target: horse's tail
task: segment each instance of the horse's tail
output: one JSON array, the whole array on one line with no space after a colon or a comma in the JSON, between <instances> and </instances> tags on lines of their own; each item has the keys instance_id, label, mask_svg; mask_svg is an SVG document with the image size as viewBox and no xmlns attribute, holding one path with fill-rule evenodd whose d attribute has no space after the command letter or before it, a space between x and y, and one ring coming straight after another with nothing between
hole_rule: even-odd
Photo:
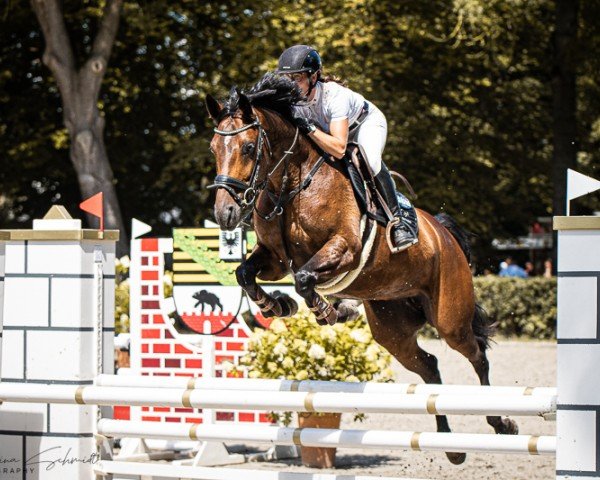
<instances>
[{"instance_id":1,"label":"horse's tail","mask_svg":"<svg viewBox=\"0 0 600 480\"><path fill-rule=\"evenodd\" d=\"M473 331L481 350L484 351L490 346L490 337L495 334L497 324L492 321L484 309L476 303L474 316L472 322L472 327ZM470 233L459 225L453 217L446 213L440 213L434 217L454 236L457 241L467 260L470 264L471 252L469 239Z\"/></svg>"},{"instance_id":2,"label":"horse's tail","mask_svg":"<svg viewBox=\"0 0 600 480\"><path fill-rule=\"evenodd\" d=\"M471 257L471 249L469 239L470 233L459 225L453 217L446 213L441 213L436 215L435 216L436 220L448 230L454 236L466 257L468 263L470 263Z\"/></svg>"},{"instance_id":3,"label":"horse's tail","mask_svg":"<svg viewBox=\"0 0 600 480\"><path fill-rule=\"evenodd\" d=\"M472 329L480 348L483 352L490 347L491 338L496 332L497 324L490 319L486 311L477 302L475 305L475 313L472 322Z\"/></svg>"}]
</instances>

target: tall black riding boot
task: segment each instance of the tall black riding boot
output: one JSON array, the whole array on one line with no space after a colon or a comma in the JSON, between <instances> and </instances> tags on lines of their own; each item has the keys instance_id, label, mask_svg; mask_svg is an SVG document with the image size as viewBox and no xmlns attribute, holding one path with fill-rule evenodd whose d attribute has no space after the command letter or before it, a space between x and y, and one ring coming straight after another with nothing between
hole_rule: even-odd
<instances>
[{"instance_id":1,"label":"tall black riding boot","mask_svg":"<svg viewBox=\"0 0 600 480\"><path fill-rule=\"evenodd\" d=\"M394 247L393 252L396 253L401 251L418 242L418 236L414 230L409 226L407 221L402 217L402 210L399 204L394 182L385 164L382 164L381 170L375 177L376 187L384 199L394 217L395 224L392 228L391 237Z\"/></svg>"}]
</instances>

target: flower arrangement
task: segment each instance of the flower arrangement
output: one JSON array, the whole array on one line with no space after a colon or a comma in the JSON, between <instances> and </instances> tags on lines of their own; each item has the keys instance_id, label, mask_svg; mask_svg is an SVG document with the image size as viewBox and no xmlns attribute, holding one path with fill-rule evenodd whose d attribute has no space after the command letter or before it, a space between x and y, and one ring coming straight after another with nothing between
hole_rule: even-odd
<instances>
[{"instance_id":1,"label":"flower arrangement","mask_svg":"<svg viewBox=\"0 0 600 480\"><path fill-rule=\"evenodd\" d=\"M330 326L319 326L310 312L300 311L297 315L284 319L275 319L268 330L257 329L250 339L247 354L241 358L239 368L247 370L249 378L265 378L299 380L320 380L353 382L368 381L392 381L391 355L375 342L363 316L347 323ZM273 418L287 425L291 420L291 413L272 414ZM365 416L358 414L355 418L361 420Z\"/></svg>"}]
</instances>

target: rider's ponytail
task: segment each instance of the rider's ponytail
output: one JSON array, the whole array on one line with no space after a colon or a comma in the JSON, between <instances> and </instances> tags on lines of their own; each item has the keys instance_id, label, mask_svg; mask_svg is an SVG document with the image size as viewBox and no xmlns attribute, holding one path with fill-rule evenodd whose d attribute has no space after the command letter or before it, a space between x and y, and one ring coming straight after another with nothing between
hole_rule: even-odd
<instances>
[{"instance_id":1,"label":"rider's ponytail","mask_svg":"<svg viewBox=\"0 0 600 480\"><path fill-rule=\"evenodd\" d=\"M325 82L323 83L330 82L334 82L339 84L347 88L347 84L346 80L336 75L323 75L321 70L319 73L318 81Z\"/></svg>"}]
</instances>

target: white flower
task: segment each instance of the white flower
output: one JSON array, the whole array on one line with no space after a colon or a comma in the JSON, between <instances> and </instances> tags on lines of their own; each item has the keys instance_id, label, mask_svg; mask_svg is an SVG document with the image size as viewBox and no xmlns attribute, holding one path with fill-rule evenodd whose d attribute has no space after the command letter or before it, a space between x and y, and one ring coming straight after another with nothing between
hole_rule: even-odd
<instances>
[{"instance_id":1,"label":"white flower","mask_svg":"<svg viewBox=\"0 0 600 480\"><path fill-rule=\"evenodd\" d=\"M359 382L359 380L356 376L352 375L350 375L344 380L347 382Z\"/></svg>"},{"instance_id":2,"label":"white flower","mask_svg":"<svg viewBox=\"0 0 600 480\"><path fill-rule=\"evenodd\" d=\"M307 342L303 340L299 339L295 339L292 346L292 348L296 353L296 351L300 353L304 352L306 350Z\"/></svg>"},{"instance_id":3,"label":"white flower","mask_svg":"<svg viewBox=\"0 0 600 480\"><path fill-rule=\"evenodd\" d=\"M370 362L372 362L376 361L379 353L379 347L375 344L371 344L366 350L365 355L365 359Z\"/></svg>"},{"instance_id":4,"label":"white flower","mask_svg":"<svg viewBox=\"0 0 600 480\"><path fill-rule=\"evenodd\" d=\"M249 378L259 378L260 374L260 372L256 371L250 371L248 375Z\"/></svg>"},{"instance_id":5,"label":"white flower","mask_svg":"<svg viewBox=\"0 0 600 480\"><path fill-rule=\"evenodd\" d=\"M224 372L229 372L234 368L234 364L233 363L228 361L225 361L221 363L221 366Z\"/></svg>"},{"instance_id":6,"label":"white flower","mask_svg":"<svg viewBox=\"0 0 600 480\"><path fill-rule=\"evenodd\" d=\"M269 327L271 331L277 334L287 331L287 328L283 320L279 319L276 319L271 322L270 327Z\"/></svg>"},{"instance_id":7,"label":"white flower","mask_svg":"<svg viewBox=\"0 0 600 480\"><path fill-rule=\"evenodd\" d=\"M119 318L119 320L123 323L127 322L129 320L129 316L125 313L122 313Z\"/></svg>"},{"instance_id":8,"label":"white flower","mask_svg":"<svg viewBox=\"0 0 600 480\"><path fill-rule=\"evenodd\" d=\"M294 361L289 357L285 357L282 362L282 367L288 370L292 368L294 365Z\"/></svg>"},{"instance_id":9,"label":"white flower","mask_svg":"<svg viewBox=\"0 0 600 480\"><path fill-rule=\"evenodd\" d=\"M326 355L324 362L326 366L332 367L335 366L335 358L331 355Z\"/></svg>"},{"instance_id":10,"label":"white flower","mask_svg":"<svg viewBox=\"0 0 600 480\"><path fill-rule=\"evenodd\" d=\"M287 347L282 343L284 342L278 342L275 346L273 350L273 353L277 355L285 355L288 351Z\"/></svg>"},{"instance_id":11,"label":"white flower","mask_svg":"<svg viewBox=\"0 0 600 480\"><path fill-rule=\"evenodd\" d=\"M130 258L126 255L117 260L123 267L128 268L130 267Z\"/></svg>"},{"instance_id":12,"label":"white flower","mask_svg":"<svg viewBox=\"0 0 600 480\"><path fill-rule=\"evenodd\" d=\"M305 370L301 370L303 371L299 371L296 375L296 379L299 380L306 380L308 377L308 372Z\"/></svg>"},{"instance_id":13,"label":"white flower","mask_svg":"<svg viewBox=\"0 0 600 480\"><path fill-rule=\"evenodd\" d=\"M378 370L382 370L388 367L389 365L388 359L386 358L379 358L381 359L377 360L377 367L380 369Z\"/></svg>"},{"instance_id":14,"label":"white flower","mask_svg":"<svg viewBox=\"0 0 600 480\"><path fill-rule=\"evenodd\" d=\"M369 342L370 338L368 333L363 329L354 329L350 334L351 338L356 341L361 343L365 343Z\"/></svg>"},{"instance_id":15,"label":"white flower","mask_svg":"<svg viewBox=\"0 0 600 480\"><path fill-rule=\"evenodd\" d=\"M313 344L310 348L308 352L308 356L311 358L317 359L321 359L325 358L326 354L324 348L319 345L315 344Z\"/></svg>"},{"instance_id":16,"label":"white flower","mask_svg":"<svg viewBox=\"0 0 600 480\"><path fill-rule=\"evenodd\" d=\"M274 372L277 370L277 364L273 362L269 362L268 361L267 366L268 371L273 373Z\"/></svg>"},{"instance_id":17,"label":"white flower","mask_svg":"<svg viewBox=\"0 0 600 480\"><path fill-rule=\"evenodd\" d=\"M327 378L329 373L327 369L322 367L318 371L318 375L323 378Z\"/></svg>"},{"instance_id":18,"label":"white flower","mask_svg":"<svg viewBox=\"0 0 600 480\"><path fill-rule=\"evenodd\" d=\"M328 326L324 327L321 327L320 332L320 337L325 340L333 341L336 339L337 335L334 329Z\"/></svg>"}]
</instances>

